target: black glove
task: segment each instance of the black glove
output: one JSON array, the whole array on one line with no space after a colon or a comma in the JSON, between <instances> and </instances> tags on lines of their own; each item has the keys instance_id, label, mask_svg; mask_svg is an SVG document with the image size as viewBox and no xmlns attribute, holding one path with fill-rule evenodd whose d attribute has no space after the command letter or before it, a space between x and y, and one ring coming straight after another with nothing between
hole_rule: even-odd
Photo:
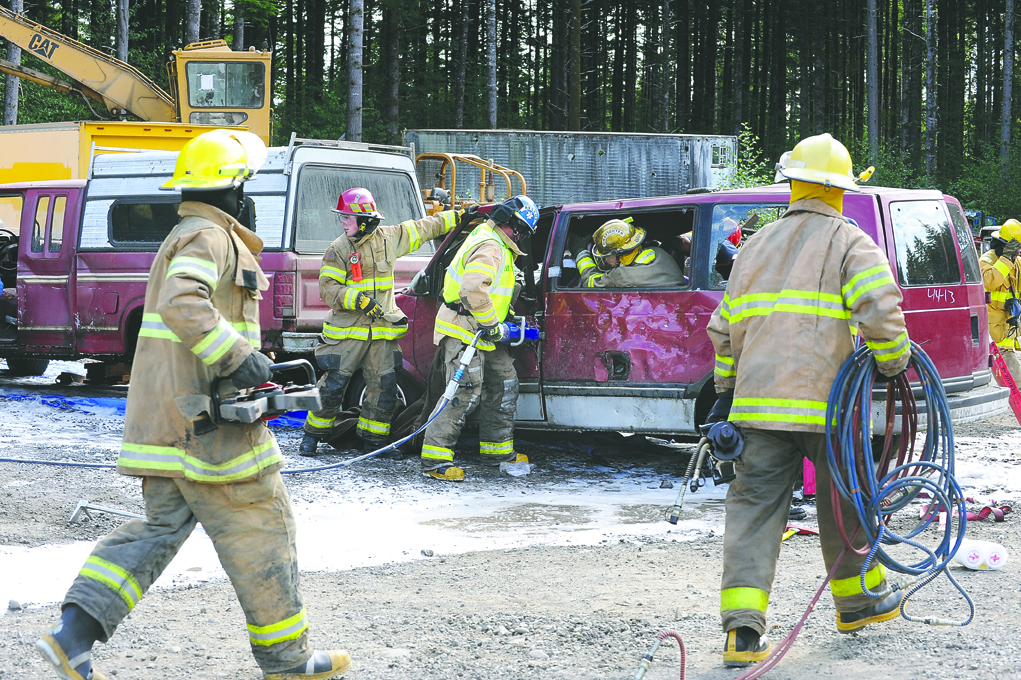
<instances>
[{"instance_id":1,"label":"black glove","mask_svg":"<svg viewBox=\"0 0 1021 680\"><path fill-rule=\"evenodd\" d=\"M506 323L499 323L492 326L481 326L481 328L484 332L484 337L492 342L505 342L510 336L510 329Z\"/></svg>"},{"instance_id":2,"label":"black glove","mask_svg":"<svg viewBox=\"0 0 1021 680\"><path fill-rule=\"evenodd\" d=\"M366 315L370 321L375 321L382 317L384 313L382 306L372 297L360 292L356 301L356 308Z\"/></svg>"},{"instance_id":3,"label":"black glove","mask_svg":"<svg viewBox=\"0 0 1021 680\"><path fill-rule=\"evenodd\" d=\"M235 388L240 389L255 387L269 381L273 375L270 369L272 362L267 356L257 351L253 351L249 354L238 368L228 376Z\"/></svg>"},{"instance_id":4,"label":"black glove","mask_svg":"<svg viewBox=\"0 0 1021 680\"><path fill-rule=\"evenodd\" d=\"M479 211L479 205L472 205L462 211L458 212L457 216L456 227L461 227L462 224L470 224L476 220L485 216Z\"/></svg>"},{"instance_id":5,"label":"black glove","mask_svg":"<svg viewBox=\"0 0 1021 680\"><path fill-rule=\"evenodd\" d=\"M1003 257L1013 262L1021 251L1021 241L1012 239L1005 244L1003 248Z\"/></svg>"},{"instance_id":6,"label":"black glove","mask_svg":"<svg viewBox=\"0 0 1021 680\"><path fill-rule=\"evenodd\" d=\"M706 425L728 420L734 397L734 389L730 389L717 394L717 399L706 420Z\"/></svg>"}]
</instances>

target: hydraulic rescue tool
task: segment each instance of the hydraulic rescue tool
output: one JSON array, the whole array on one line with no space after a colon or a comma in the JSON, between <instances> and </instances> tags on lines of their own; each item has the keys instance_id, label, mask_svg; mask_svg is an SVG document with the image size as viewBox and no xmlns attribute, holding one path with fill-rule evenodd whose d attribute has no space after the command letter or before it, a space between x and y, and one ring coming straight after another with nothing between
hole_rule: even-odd
<instances>
[{"instance_id":1,"label":"hydraulic rescue tool","mask_svg":"<svg viewBox=\"0 0 1021 680\"><path fill-rule=\"evenodd\" d=\"M704 485L703 472L707 462L715 485L727 483L735 479L734 461L740 456L743 449L744 441L740 431L733 425L726 421L708 423L700 426L702 437L698 445L696 453L691 457L676 501L667 520L672 524L677 524L686 491L690 487L692 494Z\"/></svg>"},{"instance_id":2,"label":"hydraulic rescue tool","mask_svg":"<svg viewBox=\"0 0 1021 680\"><path fill-rule=\"evenodd\" d=\"M270 365L271 372L276 373L302 368L306 371L307 383L299 385L289 382L285 386L270 382L250 390L240 392L234 396L221 400L218 387L224 378L217 378L212 382L211 394L215 421L237 421L245 423L253 423L260 419L267 420L292 411L313 411L321 409L321 401L313 367L307 360L301 359Z\"/></svg>"}]
</instances>

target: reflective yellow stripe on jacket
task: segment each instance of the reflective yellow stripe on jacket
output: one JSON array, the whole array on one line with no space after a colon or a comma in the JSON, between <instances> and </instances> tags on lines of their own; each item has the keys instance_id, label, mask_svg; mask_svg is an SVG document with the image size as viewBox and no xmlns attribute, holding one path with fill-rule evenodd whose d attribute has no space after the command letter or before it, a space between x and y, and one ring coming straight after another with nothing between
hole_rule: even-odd
<instances>
[{"instance_id":1,"label":"reflective yellow stripe on jacket","mask_svg":"<svg viewBox=\"0 0 1021 680\"><path fill-rule=\"evenodd\" d=\"M736 376L735 361L733 357L722 356L716 353L715 358L715 364L714 373L724 377L732 377Z\"/></svg>"},{"instance_id":2,"label":"reflective yellow stripe on jacket","mask_svg":"<svg viewBox=\"0 0 1021 680\"><path fill-rule=\"evenodd\" d=\"M827 402L807 400L744 397L734 399L729 419L733 422L750 421L765 421L825 425L825 418L827 407Z\"/></svg>"},{"instance_id":3,"label":"reflective yellow stripe on jacket","mask_svg":"<svg viewBox=\"0 0 1021 680\"><path fill-rule=\"evenodd\" d=\"M178 343L182 341L163 321L161 315L154 313L143 313L139 336L167 340ZM261 335L261 325L257 322L235 322L228 325L235 333L249 342L254 349L260 349L262 344ZM200 343L207 342L211 345L215 343L217 348L222 348L224 353L234 344L228 342L225 346L215 341L221 336L219 326ZM208 356L215 354L215 350L210 349ZM226 336L227 339L234 336ZM193 349L196 354L200 353Z\"/></svg>"},{"instance_id":4,"label":"reflective yellow stripe on jacket","mask_svg":"<svg viewBox=\"0 0 1021 680\"><path fill-rule=\"evenodd\" d=\"M437 318L435 322L435 329L442 334L459 339L466 344L470 344L474 340L474 335L469 331L461 327L442 320ZM476 345L478 349L489 351L495 349L495 344L480 337Z\"/></svg>"},{"instance_id":5,"label":"reflective yellow stripe on jacket","mask_svg":"<svg viewBox=\"0 0 1021 680\"><path fill-rule=\"evenodd\" d=\"M165 279L178 275L190 276L199 279L215 290L219 277L217 263L199 258L179 255L173 258L168 266Z\"/></svg>"},{"instance_id":6,"label":"reflective yellow stripe on jacket","mask_svg":"<svg viewBox=\"0 0 1021 680\"><path fill-rule=\"evenodd\" d=\"M200 482L223 483L236 481L258 475L261 470L285 462L278 448L275 439L272 439L224 463L218 464L207 463L179 448L168 446L160 446L123 442L118 460L118 467L144 471L182 472L185 478Z\"/></svg>"},{"instance_id":7,"label":"reflective yellow stripe on jacket","mask_svg":"<svg viewBox=\"0 0 1021 680\"><path fill-rule=\"evenodd\" d=\"M845 307L843 298L839 295L819 292L789 289L774 293L751 293L732 299L725 293L720 310L720 315L731 324L736 324L746 318L754 316L767 316L775 312L803 314L841 319L850 319L850 313Z\"/></svg>"}]
</instances>

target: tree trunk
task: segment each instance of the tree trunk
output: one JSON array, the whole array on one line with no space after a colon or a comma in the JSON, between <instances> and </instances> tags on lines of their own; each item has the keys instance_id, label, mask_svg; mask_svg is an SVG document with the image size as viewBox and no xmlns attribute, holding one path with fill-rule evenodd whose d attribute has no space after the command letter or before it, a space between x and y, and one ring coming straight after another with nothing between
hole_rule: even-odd
<instances>
[{"instance_id":1,"label":"tree trunk","mask_svg":"<svg viewBox=\"0 0 1021 680\"><path fill-rule=\"evenodd\" d=\"M1011 127L1011 105L1014 56L1014 0L1006 0L1004 36L1003 96L1003 105L1001 115L1000 157L1003 175L1007 178L1009 171Z\"/></svg>"},{"instance_id":2,"label":"tree trunk","mask_svg":"<svg viewBox=\"0 0 1021 680\"><path fill-rule=\"evenodd\" d=\"M937 21L935 0L926 0L926 45L927 51L926 62L926 138L925 143L926 157L925 164L926 174L930 182L933 183L936 166L936 114L937 110L936 89L936 39Z\"/></svg>"},{"instance_id":3,"label":"tree trunk","mask_svg":"<svg viewBox=\"0 0 1021 680\"><path fill-rule=\"evenodd\" d=\"M669 89L670 39L670 25L671 21L670 6L670 0L663 0L660 36L660 54L659 95L658 130L662 133L668 133L670 128L669 121L670 104Z\"/></svg>"},{"instance_id":4,"label":"tree trunk","mask_svg":"<svg viewBox=\"0 0 1021 680\"><path fill-rule=\"evenodd\" d=\"M17 125L20 82L18 77L7 74L5 82L5 94L3 120L4 125ZM21 64L21 49L12 43L8 43L7 59L11 62L17 64ZM10 0L10 11L20 15L23 11L23 0Z\"/></svg>"},{"instance_id":5,"label":"tree trunk","mask_svg":"<svg viewBox=\"0 0 1021 680\"><path fill-rule=\"evenodd\" d=\"M399 97L400 73L400 25L402 12L400 7L384 6L384 23L386 33L384 39L386 54L386 104L387 144L400 144Z\"/></svg>"},{"instance_id":6,"label":"tree trunk","mask_svg":"<svg viewBox=\"0 0 1021 680\"><path fill-rule=\"evenodd\" d=\"M468 32L469 22L469 0L460 0L460 7L458 27L459 37L457 44L454 71L453 93L454 99L454 128L464 128L465 88Z\"/></svg>"},{"instance_id":7,"label":"tree trunk","mask_svg":"<svg viewBox=\"0 0 1021 680\"><path fill-rule=\"evenodd\" d=\"M733 81L732 108L733 125L731 133L736 135L740 132L744 116L743 112L744 78L744 28L745 0L736 0L734 10L733 63Z\"/></svg>"},{"instance_id":8,"label":"tree trunk","mask_svg":"<svg viewBox=\"0 0 1021 680\"><path fill-rule=\"evenodd\" d=\"M363 35L364 7L363 0L351 0L348 27L348 82L347 115L345 140L358 142L362 141L363 85Z\"/></svg>"},{"instance_id":9,"label":"tree trunk","mask_svg":"<svg viewBox=\"0 0 1021 680\"><path fill-rule=\"evenodd\" d=\"M116 0L116 38L115 43L116 53L116 57L123 62L128 62L128 48L129 0Z\"/></svg>"},{"instance_id":10,"label":"tree trunk","mask_svg":"<svg viewBox=\"0 0 1021 680\"><path fill-rule=\"evenodd\" d=\"M877 30L877 13L876 0L867 0L866 14L867 24L867 73L868 111L867 132L870 157L870 163L874 164L878 161L879 147L879 67L878 63L879 53Z\"/></svg>"},{"instance_id":11,"label":"tree trunk","mask_svg":"<svg viewBox=\"0 0 1021 680\"><path fill-rule=\"evenodd\" d=\"M185 20L185 45L200 41L200 34L201 0L187 0L187 6Z\"/></svg>"},{"instance_id":12,"label":"tree trunk","mask_svg":"<svg viewBox=\"0 0 1021 680\"><path fill-rule=\"evenodd\" d=\"M233 24L232 49L236 51L242 51L245 49L244 12L244 6L241 0L234 0L234 5L233 9L234 13ZM332 53L332 36L333 32L332 27L332 16L331 19L331 55ZM332 71L332 58L331 60L331 73Z\"/></svg>"},{"instance_id":13,"label":"tree trunk","mask_svg":"<svg viewBox=\"0 0 1021 680\"><path fill-rule=\"evenodd\" d=\"M496 46L496 0L485 0L486 40L486 60L487 64L486 73L487 111L487 129L497 129L497 91Z\"/></svg>"},{"instance_id":14,"label":"tree trunk","mask_svg":"<svg viewBox=\"0 0 1021 680\"><path fill-rule=\"evenodd\" d=\"M568 118L568 130L577 131L581 130L581 0L571 0L570 27L569 31L570 39L570 48Z\"/></svg>"}]
</instances>

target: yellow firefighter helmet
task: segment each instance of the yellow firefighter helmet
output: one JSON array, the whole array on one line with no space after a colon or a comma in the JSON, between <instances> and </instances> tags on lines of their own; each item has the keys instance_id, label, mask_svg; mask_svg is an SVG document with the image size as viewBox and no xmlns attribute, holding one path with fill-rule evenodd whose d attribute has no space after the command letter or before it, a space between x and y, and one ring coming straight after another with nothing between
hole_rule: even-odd
<instances>
[{"instance_id":1,"label":"yellow firefighter helmet","mask_svg":"<svg viewBox=\"0 0 1021 680\"><path fill-rule=\"evenodd\" d=\"M638 248L644 240L646 235L645 230L632 224L632 217L622 219L612 219L606 222L597 229L593 235L593 255L599 258L624 255Z\"/></svg>"},{"instance_id":2,"label":"yellow firefighter helmet","mask_svg":"<svg viewBox=\"0 0 1021 680\"><path fill-rule=\"evenodd\" d=\"M215 130L202 134L187 142L179 153L173 177L160 188L167 189L186 190L213 190L226 188L252 178L265 161L267 154L265 145L260 138L252 133L241 131Z\"/></svg>"},{"instance_id":3,"label":"yellow firefighter helmet","mask_svg":"<svg viewBox=\"0 0 1021 680\"><path fill-rule=\"evenodd\" d=\"M852 170L852 162L846 147L827 133L802 139L790 153L785 167L777 167L778 173L790 180L794 180L852 191L859 191Z\"/></svg>"}]
</instances>

